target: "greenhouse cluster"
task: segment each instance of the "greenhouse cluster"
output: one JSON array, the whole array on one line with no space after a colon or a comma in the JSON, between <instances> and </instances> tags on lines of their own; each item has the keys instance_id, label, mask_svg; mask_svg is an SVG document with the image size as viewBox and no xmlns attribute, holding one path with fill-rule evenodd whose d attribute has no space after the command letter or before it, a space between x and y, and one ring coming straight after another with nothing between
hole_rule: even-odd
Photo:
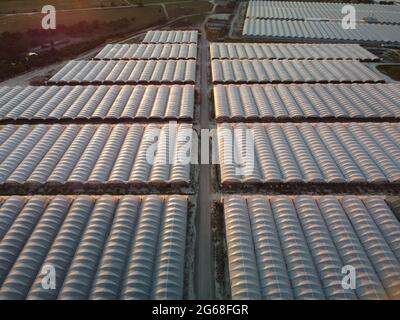
<instances>
[{"instance_id":1,"label":"greenhouse cluster","mask_svg":"<svg viewBox=\"0 0 400 320\"><path fill-rule=\"evenodd\" d=\"M400 299L400 252L399 248L400 224L383 198L376 196L318 196L258 196L227 196L223 198L232 299L341 299ZM345 289L342 285L343 275L342 271L343 265L352 265L358 272L357 285L354 290Z\"/></svg>"},{"instance_id":2,"label":"greenhouse cluster","mask_svg":"<svg viewBox=\"0 0 400 320\"><path fill-rule=\"evenodd\" d=\"M246 17L262 19L305 20L311 19L320 20L342 20L343 16L342 9L345 3L304 2L282 1L267 1L251 0L247 9ZM350 3L355 9L356 17L356 21L368 22L368 18L374 18L374 23L387 24L400 24L400 11L399 6L393 5L380 5L356 3Z\"/></svg>"},{"instance_id":3,"label":"greenhouse cluster","mask_svg":"<svg viewBox=\"0 0 400 320\"><path fill-rule=\"evenodd\" d=\"M192 136L192 129L190 124L180 124L173 128L169 125L150 124L146 125L138 124L129 125L125 124L78 125L74 124L66 125L59 124L49 125L41 124L39 125L5 125L0 130L0 184L39 185L49 184L62 185L67 183L84 184L126 183L141 184L153 183L160 184L176 183L181 184L189 184L190 176L190 164L181 160L186 158L186 153L191 150ZM177 137L169 141L171 134ZM154 149L154 154L149 153Z\"/></svg>"},{"instance_id":4,"label":"greenhouse cluster","mask_svg":"<svg viewBox=\"0 0 400 320\"><path fill-rule=\"evenodd\" d=\"M342 22L349 12L344 6L349 4L341 3L276 1L249 0L242 34L244 38L265 39L294 39L311 42L318 41L373 43L400 43L400 10L398 5L382 5L351 3L352 9L354 7L356 28L346 29L342 27Z\"/></svg>"},{"instance_id":5,"label":"greenhouse cluster","mask_svg":"<svg viewBox=\"0 0 400 320\"><path fill-rule=\"evenodd\" d=\"M400 300L400 85L392 73L400 40L400 5L354 4L357 14L357 29L344 29L341 22L343 3L250 0L206 3L208 12L167 16L171 6L188 10L184 4L148 4L167 17L165 21L158 20L160 30L136 29L118 43L110 43L82 55L85 59L73 60L33 71L0 87L0 300L217 300L215 307L222 300L325 300ZM189 23L192 30L174 30Z\"/></svg>"},{"instance_id":6,"label":"greenhouse cluster","mask_svg":"<svg viewBox=\"0 0 400 320\"><path fill-rule=\"evenodd\" d=\"M198 44L198 30L156 30L154 31L148 31L144 38L143 43L156 43L171 44L175 43L179 44L184 43L189 43Z\"/></svg>"},{"instance_id":7,"label":"greenhouse cluster","mask_svg":"<svg viewBox=\"0 0 400 320\"><path fill-rule=\"evenodd\" d=\"M277 40L290 40L315 42L322 41L329 41L337 43L346 42L390 44L400 44L400 25L381 25L375 24L359 23L357 27L349 32L343 28L341 22L333 21L294 21L290 20L260 19L247 18L243 28L243 34L244 38L261 39L269 38Z\"/></svg>"},{"instance_id":8,"label":"greenhouse cluster","mask_svg":"<svg viewBox=\"0 0 400 320\"><path fill-rule=\"evenodd\" d=\"M229 297L236 300L259 299L273 300L376 299L400 299L400 223L398 189L400 182L400 136L399 115L400 89L399 84L377 71L371 63L381 61L381 56L355 43L349 44L340 42L400 42L400 25L364 23L350 32L343 30L339 21L306 21L311 16L327 17L344 4L271 1L249 1L243 31L244 37L269 43L211 43L210 50L212 72L214 113L217 129L218 164L216 171L222 207L220 213L223 217L225 259L217 259L217 263L225 263L229 278L226 283ZM351 288L343 287L343 268L355 268L357 285ZM396 18L394 11L378 13L378 17ZM293 41L293 37L306 43L275 43L279 39ZM356 4L357 9L367 10L375 5ZM316 40L330 40L335 43L314 44ZM295 19L297 14L305 20L291 21L284 19ZM400 6L379 6L383 9Z\"/></svg>"},{"instance_id":9,"label":"greenhouse cluster","mask_svg":"<svg viewBox=\"0 0 400 320\"><path fill-rule=\"evenodd\" d=\"M221 43L215 42L210 44L210 51L211 59L298 59L315 60L319 59L342 60L379 61L378 57L357 44L309 44L273 43Z\"/></svg>"},{"instance_id":10,"label":"greenhouse cluster","mask_svg":"<svg viewBox=\"0 0 400 320\"><path fill-rule=\"evenodd\" d=\"M400 142L399 138L400 128L399 124L383 123L348 124L340 123L296 124L292 123L278 124L273 123L267 124L228 124L224 123L218 125L219 160L221 164L221 182L226 185L233 183L302 183L400 183ZM246 148L251 143L243 137L249 135L254 146Z\"/></svg>"},{"instance_id":11,"label":"greenhouse cluster","mask_svg":"<svg viewBox=\"0 0 400 320\"><path fill-rule=\"evenodd\" d=\"M240 60L236 59L232 60L218 60L214 59L211 63L212 72L212 76L214 84L223 83L320 83L326 83L330 82L337 83L377 83L385 81L383 77L356 60L255 60Z\"/></svg>"},{"instance_id":12,"label":"greenhouse cluster","mask_svg":"<svg viewBox=\"0 0 400 320\"><path fill-rule=\"evenodd\" d=\"M146 34L146 41L158 44L109 44L91 60L74 60L69 62L43 86L0 86L0 184L2 188L0 200L0 299L55 300L106 300L185 299L189 294L185 284L188 271L186 263L188 242L192 241L188 234L192 203L190 196L192 180L191 162L193 138L192 126L196 103L197 31L157 31ZM56 273L56 290L47 290L43 285L43 276L48 268L54 268Z\"/></svg>"},{"instance_id":13,"label":"greenhouse cluster","mask_svg":"<svg viewBox=\"0 0 400 320\"><path fill-rule=\"evenodd\" d=\"M392 83L383 84L270 84L214 85L214 100L216 120L219 122L244 121L248 122L257 120L266 122L274 120L311 119L353 120L360 119L395 119L400 118L400 110L397 105L400 100L400 85Z\"/></svg>"},{"instance_id":14,"label":"greenhouse cluster","mask_svg":"<svg viewBox=\"0 0 400 320\"><path fill-rule=\"evenodd\" d=\"M36 196L12 196L0 198L0 218L2 222L0 230L0 299L48 300L53 299L70 300L93 299L97 300L134 299L182 299L188 201L186 196L158 196L152 195L141 197L129 195L123 196L90 196L86 195L72 196ZM57 271L55 290L48 290L42 286L42 277L40 272L42 265L53 266Z\"/></svg>"},{"instance_id":15,"label":"greenhouse cluster","mask_svg":"<svg viewBox=\"0 0 400 320\"><path fill-rule=\"evenodd\" d=\"M182 59L197 59L197 44L108 44L95 56L94 60L142 60L151 59L155 60Z\"/></svg>"},{"instance_id":16,"label":"greenhouse cluster","mask_svg":"<svg viewBox=\"0 0 400 320\"><path fill-rule=\"evenodd\" d=\"M169 83L167 84L177 83L181 84L188 83L194 83L196 79L196 60L141 60L119 61L98 61L94 60L90 61L80 61L74 60L69 62L47 82L51 85L54 84L125 84L154 84Z\"/></svg>"},{"instance_id":17,"label":"greenhouse cluster","mask_svg":"<svg viewBox=\"0 0 400 320\"><path fill-rule=\"evenodd\" d=\"M193 85L151 85L145 86L141 85L131 86L126 85L102 86L88 85L90 86L52 86L0 87L0 123L4 120L48 120L101 119L156 119L160 120L173 119L192 119L194 110L194 99L195 93Z\"/></svg>"}]
</instances>

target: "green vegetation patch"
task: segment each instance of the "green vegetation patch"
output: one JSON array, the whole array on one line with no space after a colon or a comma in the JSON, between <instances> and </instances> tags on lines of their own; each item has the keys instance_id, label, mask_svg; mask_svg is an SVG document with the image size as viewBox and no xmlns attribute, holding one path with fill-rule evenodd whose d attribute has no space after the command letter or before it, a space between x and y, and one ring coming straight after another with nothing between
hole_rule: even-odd
<instances>
[{"instance_id":1,"label":"green vegetation patch","mask_svg":"<svg viewBox=\"0 0 400 320\"><path fill-rule=\"evenodd\" d=\"M42 7L45 5L53 5L56 9L60 10L73 9L78 9L96 7L104 7L117 6L128 5L128 2L124 0L59 0L0 0L0 13L7 13L36 12L41 12Z\"/></svg>"},{"instance_id":2,"label":"green vegetation patch","mask_svg":"<svg viewBox=\"0 0 400 320\"><path fill-rule=\"evenodd\" d=\"M150 7L132 8L118 8L96 9L77 11L69 11L59 12L57 15L57 25L62 25L69 26L84 21L88 23L95 21L103 21L107 22L126 18L132 21L132 24L138 29L148 25L152 22L166 18L160 6L148 6ZM11 32L24 31L31 29L40 29L43 15L38 13L27 15L16 15L0 17L0 33L7 31Z\"/></svg>"},{"instance_id":3,"label":"green vegetation patch","mask_svg":"<svg viewBox=\"0 0 400 320\"><path fill-rule=\"evenodd\" d=\"M200 14L196 15L185 18L180 19L173 23L174 24L169 25L169 27L176 28L188 28L199 27L204 21L207 15L205 14Z\"/></svg>"},{"instance_id":4,"label":"green vegetation patch","mask_svg":"<svg viewBox=\"0 0 400 320\"><path fill-rule=\"evenodd\" d=\"M176 18L180 16L189 15L199 14L204 13L211 11L213 6L209 2L205 1L189 1L182 3L178 3L166 4L166 8L168 12L169 17L172 18Z\"/></svg>"},{"instance_id":5,"label":"green vegetation patch","mask_svg":"<svg viewBox=\"0 0 400 320\"><path fill-rule=\"evenodd\" d=\"M385 74L391 78L396 81L400 81L400 65L381 65L376 68L379 70L379 71Z\"/></svg>"}]
</instances>

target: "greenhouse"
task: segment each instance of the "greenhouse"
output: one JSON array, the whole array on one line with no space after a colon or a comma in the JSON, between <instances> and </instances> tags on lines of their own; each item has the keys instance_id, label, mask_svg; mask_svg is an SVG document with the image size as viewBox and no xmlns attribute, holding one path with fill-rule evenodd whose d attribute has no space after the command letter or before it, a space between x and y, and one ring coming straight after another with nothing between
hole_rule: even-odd
<instances>
[{"instance_id":1,"label":"greenhouse","mask_svg":"<svg viewBox=\"0 0 400 320\"><path fill-rule=\"evenodd\" d=\"M198 31L196 30L191 31L187 30L184 31L180 30L156 30L152 31L148 31L144 38L143 43L179 43L192 43L197 44L198 40Z\"/></svg>"},{"instance_id":2,"label":"greenhouse","mask_svg":"<svg viewBox=\"0 0 400 320\"><path fill-rule=\"evenodd\" d=\"M111 183L144 185L149 184L188 184L190 179L190 161L185 161L188 153L190 158L192 143L192 130L190 124L181 124L176 126L153 124L144 125L138 124L129 125L123 124L111 125L107 124L95 125L63 125L59 124L51 125L9 125L0 127L0 185L42 186L47 184L58 186L66 184L81 185L85 184L102 185Z\"/></svg>"},{"instance_id":3,"label":"greenhouse","mask_svg":"<svg viewBox=\"0 0 400 320\"><path fill-rule=\"evenodd\" d=\"M0 87L0 120L45 120L106 119L156 119L160 120L171 119L193 119L194 99L195 94L193 85L165 85L157 86L153 85L145 86L141 85L133 86L93 86L56 86Z\"/></svg>"},{"instance_id":4,"label":"greenhouse","mask_svg":"<svg viewBox=\"0 0 400 320\"><path fill-rule=\"evenodd\" d=\"M307 123L295 124L291 123L247 124L242 123L232 124L223 123L218 125L218 146L221 182L224 187L231 184L290 183L338 183L353 184L365 183L378 184L400 184L400 126L396 123L319 123L315 124Z\"/></svg>"},{"instance_id":5,"label":"greenhouse","mask_svg":"<svg viewBox=\"0 0 400 320\"><path fill-rule=\"evenodd\" d=\"M196 79L196 60L143 60L121 61L95 61L73 60L68 63L48 81L48 84L56 84L60 85L67 84L75 85L80 84L149 84L172 83L180 84L189 83L194 83Z\"/></svg>"},{"instance_id":6,"label":"greenhouse","mask_svg":"<svg viewBox=\"0 0 400 320\"><path fill-rule=\"evenodd\" d=\"M176 195L164 197L152 195L141 197L128 195L124 196L85 196L44 196L37 195L28 197L14 196L0 198L0 218L2 222L0 229L0 299L51 300L55 299L68 300L163 299L183 299L186 229L188 208L187 197ZM41 269L47 266L54 266L56 273L55 289L49 290L43 287Z\"/></svg>"},{"instance_id":7,"label":"greenhouse","mask_svg":"<svg viewBox=\"0 0 400 320\"><path fill-rule=\"evenodd\" d=\"M263 85L255 84L249 85L245 84L239 85L215 85L213 91L216 120L220 122L227 121L264 121L279 120L330 119L334 120L377 119L400 119L400 109L398 105L400 98L400 84L390 84L267 84Z\"/></svg>"},{"instance_id":8,"label":"greenhouse","mask_svg":"<svg viewBox=\"0 0 400 320\"><path fill-rule=\"evenodd\" d=\"M321 83L325 83L329 82L338 83L374 83L385 82L383 77L358 61L354 60L343 61L333 60L212 60L211 66L212 70L212 79L214 84L221 83Z\"/></svg>"},{"instance_id":9,"label":"greenhouse","mask_svg":"<svg viewBox=\"0 0 400 320\"><path fill-rule=\"evenodd\" d=\"M383 198L376 196L322 196L318 197L306 196L234 196L224 196L224 212L227 242L227 255L232 299L239 299L374 299L400 299L400 224ZM355 288L345 289L342 285L344 266L352 266L356 271L357 278Z\"/></svg>"},{"instance_id":10,"label":"greenhouse","mask_svg":"<svg viewBox=\"0 0 400 320\"><path fill-rule=\"evenodd\" d=\"M95 56L95 60L151 60L186 59L197 59L197 44L108 44Z\"/></svg>"},{"instance_id":11,"label":"greenhouse","mask_svg":"<svg viewBox=\"0 0 400 320\"><path fill-rule=\"evenodd\" d=\"M295 59L318 60L322 59L341 60L379 61L379 58L364 48L357 44L303 44L299 43L295 44L283 43L217 43L215 42L210 44L210 49L211 59Z\"/></svg>"},{"instance_id":12,"label":"greenhouse","mask_svg":"<svg viewBox=\"0 0 400 320\"><path fill-rule=\"evenodd\" d=\"M250 18L245 20L243 31L243 37L247 38L260 39L268 38L278 40L287 40L306 41L310 42L317 41L332 41L336 43L345 42L349 42L385 44L394 44L398 45L400 42L400 25L386 25L359 23L356 29L349 31L343 28L341 22L331 21L294 21L269 19L267 20Z\"/></svg>"},{"instance_id":13,"label":"greenhouse","mask_svg":"<svg viewBox=\"0 0 400 320\"><path fill-rule=\"evenodd\" d=\"M272 1L260 1L249 1L246 17L261 19L274 19L297 20L334 20L341 21L344 15L342 9L345 3L313 2ZM400 10L398 5L378 5L368 4L350 3L355 9L356 21L363 22L367 22L371 21L375 23L386 24L400 24Z\"/></svg>"}]
</instances>

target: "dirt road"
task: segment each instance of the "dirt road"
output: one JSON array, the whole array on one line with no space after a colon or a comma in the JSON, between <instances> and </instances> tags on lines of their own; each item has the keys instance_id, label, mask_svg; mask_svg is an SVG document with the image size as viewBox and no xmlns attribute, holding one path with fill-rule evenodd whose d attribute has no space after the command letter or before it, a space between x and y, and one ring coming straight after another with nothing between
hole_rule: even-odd
<instances>
[{"instance_id":1,"label":"dirt road","mask_svg":"<svg viewBox=\"0 0 400 320\"><path fill-rule=\"evenodd\" d=\"M211 165L207 164L201 164L200 169L199 186L198 203L197 226L196 264L195 277L195 287L198 299L215 299L215 289L214 270L211 231L211 201L212 197L211 188ZM200 48L200 93L201 97L200 116L200 127L203 129L209 129L209 99L208 94L209 90L208 75L209 63L208 42L205 30L205 25L208 19L202 24L201 36L199 44Z\"/></svg>"}]
</instances>

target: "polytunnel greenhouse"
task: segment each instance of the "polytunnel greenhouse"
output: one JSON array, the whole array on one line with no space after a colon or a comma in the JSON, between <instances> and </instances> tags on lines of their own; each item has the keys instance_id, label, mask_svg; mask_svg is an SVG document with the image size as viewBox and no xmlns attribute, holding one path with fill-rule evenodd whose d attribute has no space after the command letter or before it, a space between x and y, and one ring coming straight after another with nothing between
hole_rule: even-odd
<instances>
[{"instance_id":1,"label":"polytunnel greenhouse","mask_svg":"<svg viewBox=\"0 0 400 320\"><path fill-rule=\"evenodd\" d=\"M344 5L340 3L304 2L280 1L249 1L246 17L250 18L265 19L301 20L333 20L340 21L343 17L342 9ZM400 8L396 5L382 5L366 4L352 3L355 9L355 20L361 22L365 22L366 18L372 16L375 18L374 22L382 24L400 24Z\"/></svg>"},{"instance_id":2,"label":"polytunnel greenhouse","mask_svg":"<svg viewBox=\"0 0 400 320\"><path fill-rule=\"evenodd\" d=\"M358 61L354 60L339 61L337 60L217 60L213 59L211 64L213 84L224 83L321 83L326 83L330 82L337 83L374 83L385 82L384 78L367 67Z\"/></svg>"},{"instance_id":3,"label":"polytunnel greenhouse","mask_svg":"<svg viewBox=\"0 0 400 320\"><path fill-rule=\"evenodd\" d=\"M94 60L142 60L151 59L155 60L182 59L197 59L197 44L108 44L95 56Z\"/></svg>"},{"instance_id":4,"label":"polytunnel greenhouse","mask_svg":"<svg viewBox=\"0 0 400 320\"><path fill-rule=\"evenodd\" d=\"M313 124L307 123L295 124L291 123L279 124L246 124L242 123L232 124L223 123L217 126L221 182L224 187L233 184L272 183L359 183L386 184L391 183L400 184L400 126L396 123L367 123L363 124L347 123L321 123Z\"/></svg>"},{"instance_id":5,"label":"polytunnel greenhouse","mask_svg":"<svg viewBox=\"0 0 400 320\"><path fill-rule=\"evenodd\" d=\"M341 10L343 2L314 2L306 1L302 2L290 1L282 1L250 0L248 5L247 10L246 16L250 16L253 8L261 7L284 8L293 8L308 9L312 8L320 10ZM377 12L400 12L400 8L394 5L387 5L385 4L377 5L373 3L353 3L354 7L358 10L363 11L369 11L374 10Z\"/></svg>"},{"instance_id":6,"label":"polytunnel greenhouse","mask_svg":"<svg viewBox=\"0 0 400 320\"><path fill-rule=\"evenodd\" d=\"M111 196L107 195L97 196L44 196L36 195L27 197L13 196L0 198L0 218L2 222L0 226L0 299L54 300L121 299L127 300L160 299L183 299L186 231L188 206L186 196ZM56 289L47 291L42 285L41 267L51 265L57 270Z\"/></svg>"},{"instance_id":7,"label":"polytunnel greenhouse","mask_svg":"<svg viewBox=\"0 0 400 320\"><path fill-rule=\"evenodd\" d=\"M162 85L158 86L152 85L145 86L141 85L133 86L94 86L56 86L0 87L0 120L38 120L111 119L156 119L160 120L173 119L192 119L194 110L194 98L195 94L193 85Z\"/></svg>"},{"instance_id":8,"label":"polytunnel greenhouse","mask_svg":"<svg viewBox=\"0 0 400 320\"><path fill-rule=\"evenodd\" d=\"M67 184L89 184L100 185L116 183L123 184L188 184L190 180L190 161L187 161L187 153L191 151L192 143L192 130L190 124L181 124L176 126L153 124L143 125L137 124L129 125L123 124L111 125L107 124L95 125L63 125L59 124L51 125L8 125L0 128L0 185L41 186L50 184L55 186ZM171 135L177 138L169 141Z\"/></svg>"},{"instance_id":9,"label":"polytunnel greenhouse","mask_svg":"<svg viewBox=\"0 0 400 320\"><path fill-rule=\"evenodd\" d=\"M248 38L260 39L271 38L283 40L287 40L294 39L304 41L332 41L336 43L345 42L371 43L388 44L400 44L400 25L386 25L359 23L357 27L351 33L342 28L341 22L333 21L299 21L271 19L266 20L249 18L245 20L243 31L243 37Z\"/></svg>"},{"instance_id":10,"label":"polytunnel greenhouse","mask_svg":"<svg viewBox=\"0 0 400 320\"><path fill-rule=\"evenodd\" d=\"M360 197L354 196L322 196L318 197L306 196L235 196L224 196L224 215L226 230L228 267L233 299L396 299L400 299L400 223L395 217L383 197L373 196ZM342 285L343 274L342 269L344 265L350 265L357 269L357 284L355 289L347 290Z\"/></svg>"},{"instance_id":11,"label":"polytunnel greenhouse","mask_svg":"<svg viewBox=\"0 0 400 320\"><path fill-rule=\"evenodd\" d=\"M144 44L149 43L162 43L167 44L178 43L192 43L197 44L198 40L198 31L196 30L189 31L187 30L184 31L180 30L157 30L153 31L148 31L145 36L143 42Z\"/></svg>"},{"instance_id":12,"label":"polytunnel greenhouse","mask_svg":"<svg viewBox=\"0 0 400 320\"><path fill-rule=\"evenodd\" d=\"M357 44L304 44L298 43L294 44L284 43L221 43L215 42L210 44L210 51L211 59L297 59L318 60L322 59L341 60L379 61L378 57Z\"/></svg>"},{"instance_id":13,"label":"polytunnel greenhouse","mask_svg":"<svg viewBox=\"0 0 400 320\"><path fill-rule=\"evenodd\" d=\"M400 98L400 85L392 84L271 84L214 85L214 98L215 114L217 122L252 121L290 120L313 119L351 120L360 119L395 119L400 118L400 109L398 105Z\"/></svg>"},{"instance_id":14,"label":"polytunnel greenhouse","mask_svg":"<svg viewBox=\"0 0 400 320\"><path fill-rule=\"evenodd\" d=\"M48 84L56 84L60 85L67 84L148 84L173 83L194 83L196 79L196 60L142 60L120 61L95 61L73 60L68 63L48 81Z\"/></svg>"}]
</instances>

